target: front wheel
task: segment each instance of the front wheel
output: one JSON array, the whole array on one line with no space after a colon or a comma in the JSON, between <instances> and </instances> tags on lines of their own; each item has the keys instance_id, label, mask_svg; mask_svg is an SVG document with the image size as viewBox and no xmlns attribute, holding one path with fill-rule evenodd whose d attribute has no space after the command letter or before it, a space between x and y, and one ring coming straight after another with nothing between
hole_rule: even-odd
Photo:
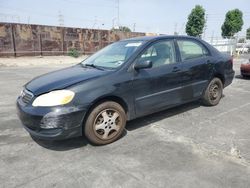
<instances>
[{"instance_id":1,"label":"front wheel","mask_svg":"<svg viewBox=\"0 0 250 188\"><path fill-rule=\"evenodd\" d=\"M202 98L203 103L208 106L214 106L218 104L222 96L223 92L223 86L222 81L218 78L213 78L210 82L205 91Z\"/></svg>"},{"instance_id":2,"label":"front wheel","mask_svg":"<svg viewBox=\"0 0 250 188\"><path fill-rule=\"evenodd\" d=\"M118 139L121 135L125 127L126 123L126 115L123 108L117 103L116 102L108 101L109 102L104 102L94 108L90 113L86 121L84 131L85 135L90 142L97 145L102 145L111 143Z\"/></svg>"}]
</instances>

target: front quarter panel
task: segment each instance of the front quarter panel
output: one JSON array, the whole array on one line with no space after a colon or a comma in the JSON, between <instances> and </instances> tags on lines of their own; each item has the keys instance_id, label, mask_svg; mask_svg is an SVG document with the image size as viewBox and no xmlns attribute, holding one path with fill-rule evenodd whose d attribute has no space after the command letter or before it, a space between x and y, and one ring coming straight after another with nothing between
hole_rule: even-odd
<instances>
[{"instance_id":1,"label":"front quarter panel","mask_svg":"<svg viewBox=\"0 0 250 188\"><path fill-rule=\"evenodd\" d=\"M126 104L128 108L129 113L128 115L128 119L131 119L130 114L134 114L133 101L133 95L130 93L132 85L131 76L132 78L131 73L127 72L114 72L110 74L103 77L92 80L85 82L80 83L69 88L71 90L75 92L75 97L73 101L73 103L77 106L84 106L89 108L98 101L107 97L117 97L123 100Z\"/></svg>"}]
</instances>

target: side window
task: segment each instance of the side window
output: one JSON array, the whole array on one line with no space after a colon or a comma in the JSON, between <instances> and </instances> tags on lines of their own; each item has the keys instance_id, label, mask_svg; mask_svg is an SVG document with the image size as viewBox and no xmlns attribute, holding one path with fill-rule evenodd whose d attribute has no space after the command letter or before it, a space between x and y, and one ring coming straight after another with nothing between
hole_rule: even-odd
<instances>
[{"instance_id":1,"label":"side window","mask_svg":"<svg viewBox=\"0 0 250 188\"><path fill-rule=\"evenodd\" d=\"M177 42L180 52L182 60L187 60L201 57L206 56L209 54L207 50L202 46L195 42L186 40L178 40Z\"/></svg>"},{"instance_id":2,"label":"side window","mask_svg":"<svg viewBox=\"0 0 250 188\"><path fill-rule=\"evenodd\" d=\"M150 47L143 53L141 57L143 58L148 57L152 57L157 55L154 47L152 46Z\"/></svg>"},{"instance_id":3,"label":"side window","mask_svg":"<svg viewBox=\"0 0 250 188\"><path fill-rule=\"evenodd\" d=\"M160 42L154 43L154 44L147 48L141 56L140 55L139 61L146 61L148 60L152 61L153 65L153 67L158 67L163 65L176 63L175 47L173 41L162 41Z\"/></svg>"}]
</instances>

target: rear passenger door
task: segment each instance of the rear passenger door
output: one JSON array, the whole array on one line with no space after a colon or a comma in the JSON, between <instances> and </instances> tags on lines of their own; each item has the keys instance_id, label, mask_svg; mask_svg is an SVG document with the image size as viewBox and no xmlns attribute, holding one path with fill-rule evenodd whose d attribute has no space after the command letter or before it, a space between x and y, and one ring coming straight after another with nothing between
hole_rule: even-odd
<instances>
[{"instance_id":1,"label":"rear passenger door","mask_svg":"<svg viewBox=\"0 0 250 188\"><path fill-rule=\"evenodd\" d=\"M183 88L182 97L182 101L186 101L184 102L190 101L201 96L203 91L206 86L208 82L209 72L209 68L210 68L209 64L211 60L210 52L209 51L202 43L197 40L189 39L177 39L177 46L178 46L181 59L182 63L182 90Z\"/></svg>"}]
</instances>

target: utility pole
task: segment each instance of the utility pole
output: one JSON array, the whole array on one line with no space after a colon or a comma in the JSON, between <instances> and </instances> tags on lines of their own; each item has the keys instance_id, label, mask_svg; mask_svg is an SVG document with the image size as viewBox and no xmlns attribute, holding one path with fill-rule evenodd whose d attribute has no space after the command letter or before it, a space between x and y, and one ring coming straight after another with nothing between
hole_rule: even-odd
<instances>
[{"instance_id":1,"label":"utility pole","mask_svg":"<svg viewBox=\"0 0 250 188\"><path fill-rule=\"evenodd\" d=\"M27 23L30 24L30 16L28 16Z\"/></svg>"},{"instance_id":2,"label":"utility pole","mask_svg":"<svg viewBox=\"0 0 250 188\"><path fill-rule=\"evenodd\" d=\"M116 18L113 18L112 21L112 27L114 30L115 26L115 22Z\"/></svg>"},{"instance_id":3,"label":"utility pole","mask_svg":"<svg viewBox=\"0 0 250 188\"><path fill-rule=\"evenodd\" d=\"M133 25L133 32L135 32L136 24L135 22Z\"/></svg>"},{"instance_id":4,"label":"utility pole","mask_svg":"<svg viewBox=\"0 0 250 188\"><path fill-rule=\"evenodd\" d=\"M61 13L61 11L59 11L58 18L59 26L64 26L64 17Z\"/></svg>"},{"instance_id":5,"label":"utility pole","mask_svg":"<svg viewBox=\"0 0 250 188\"><path fill-rule=\"evenodd\" d=\"M174 35L178 35L177 29L178 25L179 24L175 23L174 28Z\"/></svg>"},{"instance_id":6,"label":"utility pole","mask_svg":"<svg viewBox=\"0 0 250 188\"><path fill-rule=\"evenodd\" d=\"M117 25L119 28L120 24L120 5L119 0L117 0Z\"/></svg>"},{"instance_id":7,"label":"utility pole","mask_svg":"<svg viewBox=\"0 0 250 188\"><path fill-rule=\"evenodd\" d=\"M94 28L97 23L97 17L95 15L94 23L92 27L93 30Z\"/></svg>"},{"instance_id":8,"label":"utility pole","mask_svg":"<svg viewBox=\"0 0 250 188\"><path fill-rule=\"evenodd\" d=\"M203 31L203 38L204 40L206 36L207 22L208 18L208 14L206 14L205 17L205 23Z\"/></svg>"},{"instance_id":9,"label":"utility pole","mask_svg":"<svg viewBox=\"0 0 250 188\"><path fill-rule=\"evenodd\" d=\"M214 34L214 29L212 32L211 42L210 40L211 44L213 44Z\"/></svg>"},{"instance_id":10,"label":"utility pole","mask_svg":"<svg viewBox=\"0 0 250 188\"><path fill-rule=\"evenodd\" d=\"M179 34L182 35L185 33L184 30L185 23L183 22L181 27L179 31Z\"/></svg>"}]
</instances>

